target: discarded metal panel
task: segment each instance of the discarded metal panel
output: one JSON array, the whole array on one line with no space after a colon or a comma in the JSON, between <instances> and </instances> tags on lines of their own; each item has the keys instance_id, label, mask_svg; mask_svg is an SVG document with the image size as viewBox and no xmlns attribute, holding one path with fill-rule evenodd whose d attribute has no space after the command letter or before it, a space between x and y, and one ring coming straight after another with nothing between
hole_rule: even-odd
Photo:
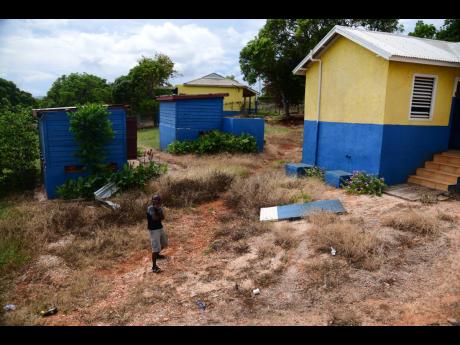
<instances>
[{"instance_id":1,"label":"discarded metal panel","mask_svg":"<svg viewBox=\"0 0 460 345\"><path fill-rule=\"evenodd\" d=\"M342 213L346 212L342 204L339 200L321 200L317 201L301 204L294 204L264 208L260 208L260 221L279 220L290 220L299 219L306 215L310 213L321 211L337 213Z\"/></svg>"},{"instance_id":2,"label":"discarded metal panel","mask_svg":"<svg viewBox=\"0 0 460 345\"><path fill-rule=\"evenodd\" d=\"M120 208L120 205L116 203L112 202L108 200L104 200L100 199L101 200L97 200L101 203L106 206L111 208L111 209L115 210Z\"/></svg>"},{"instance_id":3,"label":"discarded metal panel","mask_svg":"<svg viewBox=\"0 0 460 345\"><path fill-rule=\"evenodd\" d=\"M112 182L105 185L96 191L94 193L95 199L98 200L102 200L108 198L117 192L119 188L117 186L114 182Z\"/></svg>"}]
</instances>

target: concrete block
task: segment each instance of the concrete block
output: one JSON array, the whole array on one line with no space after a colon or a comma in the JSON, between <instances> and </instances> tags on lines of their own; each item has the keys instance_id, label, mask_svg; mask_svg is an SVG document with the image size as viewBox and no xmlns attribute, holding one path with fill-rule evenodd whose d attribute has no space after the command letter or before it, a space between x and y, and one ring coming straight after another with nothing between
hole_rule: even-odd
<instances>
[{"instance_id":1,"label":"concrete block","mask_svg":"<svg viewBox=\"0 0 460 345\"><path fill-rule=\"evenodd\" d=\"M314 166L312 165L301 163L289 163L285 165L285 171L286 175L291 176L304 176L306 175L305 168L311 168Z\"/></svg>"},{"instance_id":2,"label":"concrete block","mask_svg":"<svg viewBox=\"0 0 460 345\"><path fill-rule=\"evenodd\" d=\"M325 172L325 182L328 184L337 188L340 188L342 184L352 176L352 174L348 172L341 170L331 170Z\"/></svg>"}]
</instances>

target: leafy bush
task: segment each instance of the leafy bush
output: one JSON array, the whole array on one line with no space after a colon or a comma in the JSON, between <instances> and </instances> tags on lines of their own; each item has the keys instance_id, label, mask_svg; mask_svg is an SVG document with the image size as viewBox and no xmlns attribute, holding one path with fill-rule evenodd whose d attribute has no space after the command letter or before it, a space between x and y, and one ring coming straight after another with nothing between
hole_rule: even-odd
<instances>
[{"instance_id":1,"label":"leafy bush","mask_svg":"<svg viewBox=\"0 0 460 345\"><path fill-rule=\"evenodd\" d=\"M168 145L167 150L169 153L178 154L194 153L201 154L209 154L222 152L237 153L235 152L246 153L257 152L257 146L255 138L247 133L239 136L214 130L201 136L197 140L191 141L175 141Z\"/></svg>"},{"instance_id":2,"label":"leafy bush","mask_svg":"<svg viewBox=\"0 0 460 345\"><path fill-rule=\"evenodd\" d=\"M314 166L314 167L304 169L307 177L316 177L321 179L322 181L324 178L324 170L318 167Z\"/></svg>"},{"instance_id":3,"label":"leafy bush","mask_svg":"<svg viewBox=\"0 0 460 345\"><path fill-rule=\"evenodd\" d=\"M118 187L122 190L126 190L132 188L138 188L143 186L151 179L157 177L166 172L167 166L163 164L159 164L154 162L150 162L149 164L144 166L142 164L135 168L128 165L124 165L124 167L119 171L112 174L109 179L110 182L115 182Z\"/></svg>"},{"instance_id":4,"label":"leafy bush","mask_svg":"<svg viewBox=\"0 0 460 345\"><path fill-rule=\"evenodd\" d=\"M103 173L81 177L77 179L69 179L62 185L57 188L57 193L61 198L68 199L82 198L89 199L93 199L95 191L110 182L115 182L119 189L123 191L134 188L139 188L143 186L151 179L159 176L166 171L167 167L163 164L159 164L151 161L147 166L141 165L135 168L134 168L126 164L120 171L113 173Z\"/></svg>"},{"instance_id":5,"label":"leafy bush","mask_svg":"<svg viewBox=\"0 0 460 345\"><path fill-rule=\"evenodd\" d=\"M66 199L73 199L80 198L91 199L94 197L93 192L102 187L102 186L107 183L107 176L101 175L92 175L84 177L80 177L76 179L69 179L62 185L57 188L57 193L61 198Z\"/></svg>"},{"instance_id":6,"label":"leafy bush","mask_svg":"<svg viewBox=\"0 0 460 345\"><path fill-rule=\"evenodd\" d=\"M36 162L39 157L39 149L38 132L35 119L33 117L29 108L17 107L16 111L6 108L0 110L0 193L13 190L34 188L38 171Z\"/></svg>"},{"instance_id":7,"label":"leafy bush","mask_svg":"<svg viewBox=\"0 0 460 345\"><path fill-rule=\"evenodd\" d=\"M106 157L106 146L114 137L114 133L110 120L108 119L109 113L106 107L101 104L89 103L78 108L77 111L68 113L70 120L70 126L69 130L74 134L76 140L79 145L76 155L91 174L99 172L104 168L102 163Z\"/></svg>"},{"instance_id":8,"label":"leafy bush","mask_svg":"<svg viewBox=\"0 0 460 345\"><path fill-rule=\"evenodd\" d=\"M380 196L382 195L383 191L387 186L384 182L384 178L379 178L376 176L368 174L364 172L354 172L350 179L343 184L343 188L348 192L354 194L368 194Z\"/></svg>"}]
</instances>

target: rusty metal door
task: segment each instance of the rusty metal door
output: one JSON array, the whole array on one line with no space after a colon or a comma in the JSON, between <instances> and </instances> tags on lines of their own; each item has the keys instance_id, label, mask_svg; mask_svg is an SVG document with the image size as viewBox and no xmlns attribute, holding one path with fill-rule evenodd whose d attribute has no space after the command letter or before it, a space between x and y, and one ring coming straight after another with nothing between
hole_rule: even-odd
<instances>
[{"instance_id":1,"label":"rusty metal door","mask_svg":"<svg viewBox=\"0 0 460 345\"><path fill-rule=\"evenodd\" d=\"M129 160L133 159L137 159L137 119L138 118L129 116L130 117L126 117L127 141L126 140L127 146L127 159Z\"/></svg>"}]
</instances>

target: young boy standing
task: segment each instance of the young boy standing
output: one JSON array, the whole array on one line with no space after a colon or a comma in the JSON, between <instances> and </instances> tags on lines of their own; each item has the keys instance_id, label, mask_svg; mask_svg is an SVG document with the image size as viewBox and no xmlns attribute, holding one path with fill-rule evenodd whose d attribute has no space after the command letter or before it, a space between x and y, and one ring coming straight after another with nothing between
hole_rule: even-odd
<instances>
[{"instance_id":1,"label":"young boy standing","mask_svg":"<svg viewBox=\"0 0 460 345\"><path fill-rule=\"evenodd\" d=\"M147 216L148 228L150 235L152 251L152 272L157 273L161 272L161 269L156 265L156 260L166 258L162 255L159 254L161 250L167 247L168 243L168 239L166 234L163 228L162 221L164 219L164 215L162 207L162 201L159 195L152 196L152 205L149 205L147 209Z\"/></svg>"}]
</instances>

